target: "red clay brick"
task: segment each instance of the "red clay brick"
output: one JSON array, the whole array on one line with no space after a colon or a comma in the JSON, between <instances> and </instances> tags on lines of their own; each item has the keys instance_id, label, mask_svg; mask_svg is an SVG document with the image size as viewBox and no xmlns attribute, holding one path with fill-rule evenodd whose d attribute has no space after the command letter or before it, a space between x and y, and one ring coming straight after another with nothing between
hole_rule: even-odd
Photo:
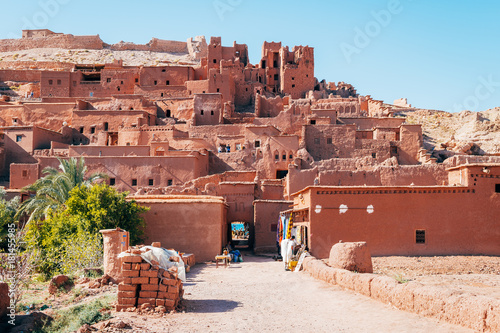
<instances>
[{"instance_id":1,"label":"red clay brick","mask_svg":"<svg viewBox=\"0 0 500 333\"><path fill-rule=\"evenodd\" d=\"M140 272L140 276L143 277L157 278L158 276L158 271L156 270L141 270Z\"/></svg>"},{"instance_id":2,"label":"red clay brick","mask_svg":"<svg viewBox=\"0 0 500 333\"><path fill-rule=\"evenodd\" d=\"M131 278L125 277L124 277L122 281L124 284L132 284L132 282Z\"/></svg>"},{"instance_id":3,"label":"red clay brick","mask_svg":"<svg viewBox=\"0 0 500 333\"><path fill-rule=\"evenodd\" d=\"M126 256L121 258L123 263L141 263L142 261L142 257L140 256Z\"/></svg>"},{"instance_id":4,"label":"red clay brick","mask_svg":"<svg viewBox=\"0 0 500 333\"><path fill-rule=\"evenodd\" d=\"M175 309L176 302L174 300L170 300L166 299L165 302L165 308L166 306L167 310L171 310Z\"/></svg>"},{"instance_id":5,"label":"red clay brick","mask_svg":"<svg viewBox=\"0 0 500 333\"><path fill-rule=\"evenodd\" d=\"M121 298L135 298L136 296L136 291L118 291L118 297Z\"/></svg>"},{"instance_id":6,"label":"red clay brick","mask_svg":"<svg viewBox=\"0 0 500 333\"><path fill-rule=\"evenodd\" d=\"M132 264L128 263L123 263L122 266L122 270L131 270L132 268L131 269Z\"/></svg>"},{"instance_id":7,"label":"red clay brick","mask_svg":"<svg viewBox=\"0 0 500 333\"><path fill-rule=\"evenodd\" d=\"M139 271L131 270L122 270L122 275L125 277L132 277L130 278L138 277L139 275Z\"/></svg>"},{"instance_id":8,"label":"red clay brick","mask_svg":"<svg viewBox=\"0 0 500 333\"><path fill-rule=\"evenodd\" d=\"M145 277L134 277L136 278L131 278L132 281L130 282L133 284L148 284L149 282L149 278Z\"/></svg>"},{"instance_id":9,"label":"red clay brick","mask_svg":"<svg viewBox=\"0 0 500 333\"><path fill-rule=\"evenodd\" d=\"M162 282L163 285L170 285L174 286L177 285L177 281L173 279L163 279Z\"/></svg>"},{"instance_id":10,"label":"red clay brick","mask_svg":"<svg viewBox=\"0 0 500 333\"><path fill-rule=\"evenodd\" d=\"M127 310L128 308L135 307L130 305L125 305L117 304L115 307L115 311L119 312L123 310L125 310L123 311Z\"/></svg>"},{"instance_id":11,"label":"red clay brick","mask_svg":"<svg viewBox=\"0 0 500 333\"><path fill-rule=\"evenodd\" d=\"M141 270L149 270L151 267L152 266L148 263L142 263L141 266Z\"/></svg>"},{"instance_id":12,"label":"red clay brick","mask_svg":"<svg viewBox=\"0 0 500 333\"><path fill-rule=\"evenodd\" d=\"M154 284L158 285L159 283L159 279L157 278L149 278L149 282L150 284Z\"/></svg>"},{"instance_id":13,"label":"red clay brick","mask_svg":"<svg viewBox=\"0 0 500 333\"><path fill-rule=\"evenodd\" d=\"M158 291L157 298L160 299L165 299L167 295L167 292L164 292L160 291L159 293Z\"/></svg>"},{"instance_id":14,"label":"red clay brick","mask_svg":"<svg viewBox=\"0 0 500 333\"><path fill-rule=\"evenodd\" d=\"M136 291L138 286L137 285L127 284L126 284L122 282L118 286L118 291Z\"/></svg>"},{"instance_id":15,"label":"red clay brick","mask_svg":"<svg viewBox=\"0 0 500 333\"><path fill-rule=\"evenodd\" d=\"M166 290L170 293L178 293L179 291L179 286L168 286L168 290Z\"/></svg>"},{"instance_id":16,"label":"red clay brick","mask_svg":"<svg viewBox=\"0 0 500 333\"><path fill-rule=\"evenodd\" d=\"M150 291L158 291L159 287L159 285L155 284L144 284L141 286L141 290Z\"/></svg>"},{"instance_id":17,"label":"red clay brick","mask_svg":"<svg viewBox=\"0 0 500 333\"><path fill-rule=\"evenodd\" d=\"M138 298L138 305L144 304L147 303L151 304L153 307L156 302L156 299L154 298Z\"/></svg>"},{"instance_id":18,"label":"red clay brick","mask_svg":"<svg viewBox=\"0 0 500 333\"><path fill-rule=\"evenodd\" d=\"M143 264L138 263L135 263L131 264L132 268L131 269L139 271L141 269L141 265Z\"/></svg>"},{"instance_id":19,"label":"red clay brick","mask_svg":"<svg viewBox=\"0 0 500 333\"><path fill-rule=\"evenodd\" d=\"M119 297L118 300L118 304L124 305L135 306L137 299L138 298L129 298Z\"/></svg>"},{"instance_id":20,"label":"red clay brick","mask_svg":"<svg viewBox=\"0 0 500 333\"><path fill-rule=\"evenodd\" d=\"M157 296L157 292L155 291L140 291L139 293L139 297L142 298L156 298Z\"/></svg>"},{"instance_id":21,"label":"red clay brick","mask_svg":"<svg viewBox=\"0 0 500 333\"><path fill-rule=\"evenodd\" d=\"M168 286L161 284L159 286L159 291L163 292L167 292L168 288Z\"/></svg>"},{"instance_id":22,"label":"red clay brick","mask_svg":"<svg viewBox=\"0 0 500 333\"><path fill-rule=\"evenodd\" d=\"M156 306L164 306L165 304L165 300L161 299L156 299Z\"/></svg>"},{"instance_id":23,"label":"red clay brick","mask_svg":"<svg viewBox=\"0 0 500 333\"><path fill-rule=\"evenodd\" d=\"M167 292L165 298L165 299L176 300L178 297L179 299L179 294L177 293L173 293Z\"/></svg>"}]
</instances>

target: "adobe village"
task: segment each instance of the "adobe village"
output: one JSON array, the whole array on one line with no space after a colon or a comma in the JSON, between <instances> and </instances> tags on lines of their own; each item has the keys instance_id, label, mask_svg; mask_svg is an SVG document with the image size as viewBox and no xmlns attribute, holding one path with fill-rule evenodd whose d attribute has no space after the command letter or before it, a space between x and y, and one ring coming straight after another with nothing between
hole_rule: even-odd
<instances>
[{"instance_id":1,"label":"adobe village","mask_svg":"<svg viewBox=\"0 0 500 333\"><path fill-rule=\"evenodd\" d=\"M450 332L462 329L486 332L500 332L500 222L500 108L478 113L466 111L455 114L412 107L405 98L389 103L358 94L354 86L344 82L328 82L315 77L313 46L285 46L278 42L263 42L261 59L251 64L246 44L223 45L221 37L195 37L184 42L153 39L145 46L126 42L108 45L97 36L76 36L44 30L24 30L21 39L0 40L0 185L5 188L5 201L20 195L22 202L37 195L28 188L45 176L46 167L58 169L63 162L83 158L87 174L106 174L100 181L120 192L128 192L127 201L136 203L145 226L141 244L153 246L138 248L132 231L122 225L101 231L104 239L104 277L96 284L118 297L113 310L117 315L131 316L130 308L151 315L181 308L198 289L185 282L191 274L201 274L204 263L216 260L212 271L221 279L238 268L267 262L279 266L282 279L311 277L398 308L440 321ZM453 274L477 274L473 284L484 286L485 290L453 290L383 275L382 265L396 265L390 258L418 267L414 258L428 259L454 257ZM270 259L279 256L279 242L293 236L298 247L310 254L298 263L299 275L283 270L283 263ZM484 258L484 271L460 271L460 260L471 257ZM168 270L158 252L164 246L171 250ZM189 313L172 315L180 331ZM98 330L119 331L121 325L109 323ZM243 263L229 263L228 257L235 259L243 251ZM98 324L79 329L83 332L95 330ZM186 331L204 330L190 325Z\"/></svg>"}]
</instances>

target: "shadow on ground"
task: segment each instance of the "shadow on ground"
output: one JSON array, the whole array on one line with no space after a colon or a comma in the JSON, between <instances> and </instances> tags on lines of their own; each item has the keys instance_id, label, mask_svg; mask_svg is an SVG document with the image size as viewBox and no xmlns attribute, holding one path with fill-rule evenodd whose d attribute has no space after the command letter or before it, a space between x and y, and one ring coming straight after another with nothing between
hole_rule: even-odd
<instances>
[{"instance_id":1,"label":"shadow on ground","mask_svg":"<svg viewBox=\"0 0 500 333\"><path fill-rule=\"evenodd\" d=\"M183 303L186 308L186 311L196 313L218 313L227 312L232 310L240 306L242 304L239 302L226 300L212 299L198 300L188 299L184 299Z\"/></svg>"}]
</instances>

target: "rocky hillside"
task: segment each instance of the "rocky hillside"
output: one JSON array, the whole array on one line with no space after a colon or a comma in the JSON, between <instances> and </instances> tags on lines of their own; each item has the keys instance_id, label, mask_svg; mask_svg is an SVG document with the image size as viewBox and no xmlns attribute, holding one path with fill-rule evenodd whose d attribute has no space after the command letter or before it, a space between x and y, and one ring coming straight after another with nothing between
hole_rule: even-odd
<instances>
[{"instance_id":1,"label":"rocky hillside","mask_svg":"<svg viewBox=\"0 0 500 333\"><path fill-rule=\"evenodd\" d=\"M479 155L500 154L500 107L480 112L463 111L459 113L451 113L443 111L420 110L400 112L401 115L406 115L408 124L422 124L424 136L424 140L425 148L433 152L436 157L443 157L452 155L455 153L463 154Z\"/></svg>"}]
</instances>

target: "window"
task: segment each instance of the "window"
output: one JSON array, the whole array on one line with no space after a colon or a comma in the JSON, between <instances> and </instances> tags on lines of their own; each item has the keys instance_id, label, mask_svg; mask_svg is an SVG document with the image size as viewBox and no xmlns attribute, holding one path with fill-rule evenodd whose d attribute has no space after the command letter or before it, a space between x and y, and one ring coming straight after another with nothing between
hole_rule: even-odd
<instances>
[{"instance_id":1,"label":"window","mask_svg":"<svg viewBox=\"0 0 500 333\"><path fill-rule=\"evenodd\" d=\"M172 179L168 179L167 184L167 186L172 186L173 184L173 180Z\"/></svg>"},{"instance_id":2,"label":"window","mask_svg":"<svg viewBox=\"0 0 500 333\"><path fill-rule=\"evenodd\" d=\"M217 62L217 60L215 59L213 59L213 63L216 64Z\"/></svg>"},{"instance_id":3,"label":"window","mask_svg":"<svg viewBox=\"0 0 500 333\"><path fill-rule=\"evenodd\" d=\"M416 244L424 244L426 243L425 234L425 230L416 230L415 237Z\"/></svg>"},{"instance_id":4,"label":"window","mask_svg":"<svg viewBox=\"0 0 500 333\"><path fill-rule=\"evenodd\" d=\"M16 135L16 142L21 142L22 140L22 135Z\"/></svg>"},{"instance_id":5,"label":"window","mask_svg":"<svg viewBox=\"0 0 500 333\"><path fill-rule=\"evenodd\" d=\"M295 80L294 76L293 78L292 76L292 80Z\"/></svg>"},{"instance_id":6,"label":"window","mask_svg":"<svg viewBox=\"0 0 500 333\"><path fill-rule=\"evenodd\" d=\"M107 83L111 83L111 78L107 78Z\"/></svg>"},{"instance_id":7,"label":"window","mask_svg":"<svg viewBox=\"0 0 500 333\"><path fill-rule=\"evenodd\" d=\"M290 154L289 157L290 160L294 159L293 158L293 154Z\"/></svg>"},{"instance_id":8,"label":"window","mask_svg":"<svg viewBox=\"0 0 500 333\"><path fill-rule=\"evenodd\" d=\"M217 88L217 92L220 92L220 90L221 89Z\"/></svg>"},{"instance_id":9,"label":"window","mask_svg":"<svg viewBox=\"0 0 500 333\"><path fill-rule=\"evenodd\" d=\"M57 85L61 85L62 81L61 83L61 80L57 80Z\"/></svg>"},{"instance_id":10,"label":"window","mask_svg":"<svg viewBox=\"0 0 500 333\"><path fill-rule=\"evenodd\" d=\"M155 185L154 184L154 180L153 179L149 179L148 181L148 185L151 186Z\"/></svg>"},{"instance_id":11,"label":"window","mask_svg":"<svg viewBox=\"0 0 500 333\"><path fill-rule=\"evenodd\" d=\"M135 83L138 83L139 81L139 79L137 78L135 78Z\"/></svg>"},{"instance_id":12,"label":"window","mask_svg":"<svg viewBox=\"0 0 500 333\"><path fill-rule=\"evenodd\" d=\"M84 127L80 127L79 130L80 133L84 133Z\"/></svg>"},{"instance_id":13,"label":"window","mask_svg":"<svg viewBox=\"0 0 500 333\"><path fill-rule=\"evenodd\" d=\"M332 144L332 138L327 138L327 144Z\"/></svg>"},{"instance_id":14,"label":"window","mask_svg":"<svg viewBox=\"0 0 500 333\"><path fill-rule=\"evenodd\" d=\"M259 148L261 143L260 140L255 140L254 144L255 148Z\"/></svg>"},{"instance_id":15,"label":"window","mask_svg":"<svg viewBox=\"0 0 500 333\"><path fill-rule=\"evenodd\" d=\"M204 115L204 110L201 110L200 115Z\"/></svg>"},{"instance_id":16,"label":"window","mask_svg":"<svg viewBox=\"0 0 500 333\"><path fill-rule=\"evenodd\" d=\"M292 84L292 88L295 88L295 84Z\"/></svg>"},{"instance_id":17,"label":"window","mask_svg":"<svg viewBox=\"0 0 500 333\"><path fill-rule=\"evenodd\" d=\"M156 84L158 83L155 79L154 84L154 85L158 85Z\"/></svg>"},{"instance_id":18,"label":"window","mask_svg":"<svg viewBox=\"0 0 500 333\"><path fill-rule=\"evenodd\" d=\"M316 120L311 120L310 123L311 125L315 125L316 124Z\"/></svg>"},{"instance_id":19,"label":"window","mask_svg":"<svg viewBox=\"0 0 500 333\"><path fill-rule=\"evenodd\" d=\"M118 91L122 90L121 89L118 85L117 90Z\"/></svg>"},{"instance_id":20,"label":"window","mask_svg":"<svg viewBox=\"0 0 500 333\"><path fill-rule=\"evenodd\" d=\"M170 85L170 81L168 79L166 82L166 85Z\"/></svg>"},{"instance_id":21,"label":"window","mask_svg":"<svg viewBox=\"0 0 500 333\"><path fill-rule=\"evenodd\" d=\"M124 83L124 81L121 81L120 84L123 85Z\"/></svg>"},{"instance_id":22,"label":"window","mask_svg":"<svg viewBox=\"0 0 500 333\"><path fill-rule=\"evenodd\" d=\"M376 153L372 153L372 158L376 158Z\"/></svg>"},{"instance_id":23,"label":"window","mask_svg":"<svg viewBox=\"0 0 500 333\"><path fill-rule=\"evenodd\" d=\"M212 109L211 113L212 117L214 115L214 111Z\"/></svg>"},{"instance_id":24,"label":"window","mask_svg":"<svg viewBox=\"0 0 500 333\"><path fill-rule=\"evenodd\" d=\"M53 80L48 80L49 85L53 85Z\"/></svg>"},{"instance_id":25,"label":"window","mask_svg":"<svg viewBox=\"0 0 500 333\"><path fill-rule=\"evenodd\" d=\"M166 111L166 117L171 117L171 111L172 110L168 109Z\"/></svg>"},{"instance_id":26,"label":"window","mask_svg":"<svg viewBox=\"0 0 500 333\"><path fill-rule=\"evenodd\" d=\"M137 179L132 179L132 186L137 186Z\"/></svg>"},{"instance_id":27,"label":"window","mask_svg":"<svg viewBox=\"0 0 500 333\"><path fill-rule=\"evenodd\" d=\"M495 191L496 193L500 193L500 184L495 184Z\"/></svg>"},{"instance_id":28,"label":"window","mask_svg":"<svg viewBox=\"0 0 500 333\"><path fill-rule=\"evenodd\" d=\"M314 143L316 144L320 144L320 138L314 138Z\"/></svg>"},{"instance_id":29,"label":"window","mask_svg":"<svg viewBox=\"0 0 500 333\"><path fill-rule=\"evenodd\" d=\"M95 127L91 127L90 132L92 134L96 133L95 132Z\"/></svg>"},{"instance_id":30,"label":"window","mask_svg":"<svg viewBox=\"0 0 500 333\"><path fill-rule=\"evenodd\" d=\"M391 146L390 149L391 156L394 156L398 155L398 147L396 146Z\"/></svg>"},{"instance_id":31,"label":"window","mask_svg":"<svg viewBox=\"0 0 500 333\"><path fill-rule=\"evenodd\" d=\"M161 93L161 97L164 97L164 93Z\"/></svg>"},{"instance_id":32,"label":"window","mask_svg":"<svg viewBox=\"0 0 500 333\"><path fill-rule=\"evenodd\" d=\"M166 69L162 69L162 72L166 72Z\"/></svg>"},{"instance_id":33,"label":"window","mask_svg":"<svg viewBox=\"0 0 500 333\"><path fill-rule=\"evenodd\" d=\"M115 185L116 181L115 178L110 178L110 186L111 186Z\"/></svg>"},{"instance_id":34,"label":"window","mask_svg":"<svg viewBox=\"0 0 500 333\"><path fill-rule=\"evenodd\" d=\"M105 122L104 125L104 131L108 131L108 126L109 128L108 122Z\"/></svg>"},{"instance_id":35,"label":"window","mask_svg":"<svg viewBox=\"0 0 500 333\"><path fill-rule=\"evenodd\" d=\"M274 79L275 81L279 80L279 75L277 74L274 75Z\"/></svg>"},{"instance_id":36,"label":"window","mask_svg":"<svg viewBox=\"0 0 500 333\"><path fill-rule=\"evenodd\" d=\"M28 170L22 170L22 176L23 178L27 178L28 176Z\"/></svg>"},{"instance_id":37,"label":"window","mask_svg":"<svg viewBox=\"0 0 500 333\"><path fill-rule=\"evenodd\" d=\"M283 154L282 156L282 160L286 160L286 154Z\"/></svg>"}]
</instances>

